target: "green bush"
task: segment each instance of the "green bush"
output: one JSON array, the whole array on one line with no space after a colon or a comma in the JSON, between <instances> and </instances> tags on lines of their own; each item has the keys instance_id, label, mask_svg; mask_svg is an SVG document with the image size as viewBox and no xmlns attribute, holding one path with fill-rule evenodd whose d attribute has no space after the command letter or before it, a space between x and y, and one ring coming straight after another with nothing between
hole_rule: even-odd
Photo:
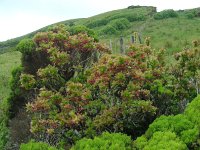
<instances>
[{"instance_id":1,"label":"green bush","mask_svg":"<svg viewBox=\"0 0 200 150\"><path fill-rule=\"evenodd\" d=\"M103 34L112 35L118 33L118 31L120 31L126 29L130 27L130 23L128 19L124 18L119 18L118 20L118 18L113 20L112 21L100 30L100 34L105 35Z\"/></svg>"},{"instance_id":2,"label":"green bush","mask_svg":"<svg viewBox=\"0 0 200 150\"><path fill-rule=\"evenodd\" d=\"M100 136L96 137L93 139L82 139L76 143L74 147L71 148L71 150L131 150L131 148L132 142L130 137L124 134L118 133L111 133L105 132Z\"/></svg>"},{"instance_id":3,"label":"green bush","mask_svg":"<svg viewBox=\"0 0 200 150\"><path fill-rule=\"evenodd\" d=\"M109 21L108 19L97 19L99 20L95 20L91 21L85 25L89 28L93 28L102 26L106 25Z\"/></svg>"},{"instance_id":4,"label":"green bush","mask_svg":"<svg viewBox=\"0 0 200 150\"><path fill-rule=\"evenodd\" d=\"M136 137L139 135L143 134L144 132L148 127L148 126L152 121L152 119L156 112L156 108L154 107L150 101L134 100L130 100L132 101L124 102L120 105L119 103L117 107L111 107L110 109L106 109L100 114L96 116L93 122L97 130L102 131L107 131L105 130L116 132L122 132L133 136L131 137Z\"/></svg>"},{"instance_id":5,"label":"green bush","mask_svg":"<svg viewBox=\"0 0 200 150\"><path fill-rule=\"evenodd\" d=\"M159 136L163 138L163 139L167 141L162 141L165 143L161 143L167 147L171 145L175 147L178 146L178 147L174 149L188 149L183 145L188 145L186 146L190 149L198 149L200 146L200 141L199 143L200 137L200 120L199 122L200 114L200 95L199 95L188 105L184 113L185 114L181 114L174 116L162 116L156 119L149 127L149 128L143 136L137 138L134 142L137 149L149 149L151 146L153 150L154 148L152 147L156 144L158 149L162 149L162 147L159 147ZM176 140L176 144L171 141L171 139L174 139L175 142ZM167 137L171 137L167 139L164 138ZM177 138L180 139L178 143ZM171 147L168 148L171 149ZM166 132L171 132L169 133Z\"/></svg>"},{"instance_id":6,"label":"green bush","mask_svg":"<svg viewBox=\"0 0 200 150\"><path fill-rule=\"evenodd\" d=\"M96 42L97 40L98 42L98 37L94 31L95 30L90 29L83 25L78 25L74 26L73 25L70 29L69 27L69 33L70 31L71 35L74 35L80 33L87 33L87 35L94 38Z\"/></svg>"},{"instance_id":7,"label":"green bush","mask_svg":"<svg viewBox=\"0 0 200 150\"><path fill-rule=\"evenodd\" d=\"M99 34L104 35L105 34L110 35L118 33L117 32L117 30L111 25L107 25L101 29Z\"/></svg>"},{"instance_id":8,"label":"green bush","mask_svg":"<svg viewBox=\"0 0 200 150\"><path fill-rule=\"evenodd\" d=\"M20 41L16 48L16 50L17 50L24 54L28 54L32 52L35 48L35 44L34 44L33 40L29 39L24 39Z\"/></svg>"},{"instance_id":9,"label":"green bush","mask_svg":"<svg viewBox=\"0 0 200 150\"><path fill-rule=\"evenodd\" d=\"M193 12L188 12L185 14L188 19L193 19L195 17L195 13Z\"/></svg>"},{"instance_id":10,"label":"green bush","mask_svg":"<svg viewBox=\"0 0 200 150\"><path fill-rule=\"evenodd\" d=\"M111 21L110 24L111 25L117 30L122 30L127 29L130 25L130 23L128 19L124 18L119 18L121 19L116 19Z\"/></svg>"},{"instance_id":11,"label":"green bush","mask_svg":"<svg viewBox=\"0 0 200 150\"><path fill-rule=\"evenodd\" d=\"M25 92L27 105L26 106L27 110L31 117L31 124L30 131L36 136L34 136L37 141L44 140L51 145L60 143L61 140L68 144L71 144L84 136L85 123L87 116L83 107L88 103L91 98L91 91L85 85L68 81L74 76L76 77L83 73L86 68L89 68L92 63L96 61L95 53L101 54L110 50L93 40L95 39L88 36L87 33L81 33L72 35L67 31L65 25L59 25L52 28L49 31L36 34L33 39L36 45L36 50L30 55L29 59L24 59L22 64L24 68L23 72L20 77L21 87ZM82 31L86 27L80 26L71 31L75 32L73 33Z\"/></svg>"},{"instance_id":12,"label":"green bush","mask_svg":"<svg viewBox=\"0 0 200 150\"><path fill-rule=\"evenodd\" d=\"M11 92L8 98L9 108L9 113L11 114L9 114L11 118L14 117L14 116L17 112L19 108L20 104L24 102L24 97L23 92L24 92L20 87L20 76L22 72L23 68L22 67L19 67L15 68L12 72L12 78L10 83L11 91Z\"/></svg>"},{"instance_id":13,"label":"green bush","mask_svg":"<svg viewBox=\"0 0 200 150\"><path fill-rule=\"evenodd\" d=\"M29 141L31 142L29 142L25 144L21 144L20 146L20 150L59 150L57 148L49 146L47 143L39 142Z\"/></svg>"},{"instance_id":14,"label":"green bush","mask_svg":"<svg viewBox=\"0 0 200 150\"><path fill-rule=\"evenodd\" d=\"M115 20L116 19L125 18L131 22L138 21L144 21L146 18L144 14L136 13L124 13L126 14L122 13L124 14L118 14L110 16L107 18L109 21Z\"/></svg>"},{"instance_id":15,"label":"green bush","mask_svg":"<svg viewBox=\"0 0 200 150\"><path fill-rule=\"evenodd\" d=\"M198 95L187 107L185 111L185 114L189 120L199 127L200 130L200 95Z\"/></svg>"},{"instance_id":16,"label":"green bush","mask_svg":"<svg viewBox=\"0 0 200 150\"><path fill-rule=\"evenodd\" d=\"M150 140L147 140L147 138L143 136L138 138L134 143L134 147L137 149L142 150L186 150L188 149L185 143L180 140L176 135L175 133L168 131L164 132L155 132Z\"/></svg>"},{"instance_id":17,"label":"green bush","mask_svg":"<svg viewBox=\"0 0 200 150\"><path fill-rule=\"evenodd\" d=\"M154 19L158 20L162 19L171 18L178 17L178 13L175 11L171 9L167 10L164 10L155 14L154 17Z\"/></svg>"},{"instance_id":18,"label":"green bush","mask_svg":"<svg viewBox=\"0 0 200 150\"><path fill-rule=\"evenodd\" d=\"M148 131L147 129L146 135L148 138L152 137L154 133L159 131L164 132L170 131L175 133L183 142L187 144L191 144L191 143L196 141L198 137L199 131L197 127L183 115L181 113L180 115L172 116L162 116L158 118L150 125Z\"/></svg>"},{"instance_id":19,"label":"green bush","mask_svg":"<svg viewBox=\"0 0 200 150\"><path fill-rule=\"evenodd\" d=\"M196 9L191 9L193 10L187 10L185 11L185 15L188 19L192 19L196 17L199 17L200 13L200 10Z\"/></svg>"},{"instance_id":20,"label":"green bush","mask_svg":"<svg viewBox=\"0 0 200 150\"><path fill-rule=\"evenodd\" d=\"M138 21L142 21L146 20L146 16L145 15L136 13L137 14L130 14L125 17L131 22Z\"/></svg>"}]
</instances>

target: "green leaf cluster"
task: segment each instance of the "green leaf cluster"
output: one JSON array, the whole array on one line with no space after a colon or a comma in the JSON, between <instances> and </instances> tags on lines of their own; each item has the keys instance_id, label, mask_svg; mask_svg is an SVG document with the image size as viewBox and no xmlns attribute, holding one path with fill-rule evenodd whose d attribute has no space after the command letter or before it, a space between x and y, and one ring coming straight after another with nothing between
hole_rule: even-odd
<instances>
[{"instance_id":1,"label":"green leaf cluster","mask_svg":"<svg viewBox=\"0 0 200 150\"><path fill-rule=\"evenodd\" d=\"M98 136L93 139L82 139L77 142L76 143L71 149L72 150L131 150L132 145L131 137L128 136L124 134L120 133L112 133L104 132L102 135Z\"/></svg>"}]
</instances>

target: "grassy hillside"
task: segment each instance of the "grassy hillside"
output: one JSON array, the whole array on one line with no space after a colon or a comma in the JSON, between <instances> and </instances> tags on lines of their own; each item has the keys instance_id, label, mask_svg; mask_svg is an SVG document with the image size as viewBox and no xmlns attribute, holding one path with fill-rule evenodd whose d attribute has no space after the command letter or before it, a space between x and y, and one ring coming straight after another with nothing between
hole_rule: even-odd
<instances>
[{"instance_id":1,"label":"grassy hillside","mask_svg":"<svg viewBox=\"0 0 200 150\"><path fill-rule=\"evenodd\" d=\"M157 12L155 7L136 6L132 6L125 9L116 10L108 12L87 18L75 19L58 22L72 27L76 25L83 25L94 30L98 35L101 41L105 43L109 44L110 40L114 41L113 42L113 49L119 48L116 45L119 40L119 36L121 35L125 37L125 43L130 43L130 37L133 32L139 32L143 40L146 36L150 36L152 40L152 45L155 47L162 47L168 49L169 52L178 51L181 47L185 46L189 46L192 40L199 38L199 34L200 28L199 24L200 22L200 10L199 8L187 10L176 11L177 16L174 17L172 16L163 17L159 12ZM26 38L31 38L36 32L48 30L46 29L52 25L48 26L21 37L18 37L4 42L0 42L0 53L4 53L8 51L12 51L21 39Z\"/></svg>"},{"instance_id":2,"label":"grassy hillside","mask_svg":"<svg viewBox=\"0 0 200 150\"><path fill-rule=\"evenodd\" d=\"M0 55L0 149L3 149L4 146L7 141L8 135L8 130L7 126L8 120L8 116L7 112L9 107L7 102L7 98L9 95L11 90L9 84L9 82L11 78L11 73L14 68L20 65L21 61L20 62L21 53L16 51L11 51L13 52L8 52Z\"/></svg>"},{"instance_id":3,"label":"grassy hillside","mask_svg":"<svg viewBox=\"0 0 200 150\"><path fill-rule=\"evenodd\" d=\"M99 34L100 38L101 39L102 39L106 36L108 37L115 36L117 37L121 32L118 32L108 35L103 34L105 33L100 32L107 27L108 26L109 26L111 21L121 18L125 18L131 22L135 22L148 19L149 15L151 15L156 12L156 8L154 7L139 7L137 6L136 8L128 9L129 8L124 9L116 10L108 12L102 14L87 18L73 19L60 22L59 23L60 23L71 26L78 25L83 25L88 27L89 28L93 29ZM43 28L26 35L12 39L9 40L4 42L0 42L0 53L4 53L8 51L12 51L19 42L21 40L25 38L28 38L33 37L36 32L39 32L47 30L51 25L48 26ZM131 28L132 24L128 27ZM125 33L125 30L122 31ZM57 24L59 24L58 23L54 23Z\"/></svg>"},{"instance_id":4,"label":"grassy hillside","mask_svg":"<svg viewBox=\"0 0 200 150\"><path fill-rule=\"evenodd\" d=\"M9 84L8 84L11 77L11 72L15 67L19 66L21 62L20 61L21 53L16 51L12 52L8 52L4 54L1 54L0 57L0 100L2 100L8 96L10 92Z\"/></svg>"}]
</instances>

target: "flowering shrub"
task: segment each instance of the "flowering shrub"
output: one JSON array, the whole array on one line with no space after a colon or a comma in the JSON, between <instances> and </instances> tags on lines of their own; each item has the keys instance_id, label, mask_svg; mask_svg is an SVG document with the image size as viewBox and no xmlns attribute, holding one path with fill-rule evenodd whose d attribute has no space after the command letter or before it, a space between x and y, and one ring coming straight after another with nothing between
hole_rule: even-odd
<instances>
[{"instance_id":1,"label":"flowering shrub","mask_svg":"<svg viewBox=\"0 0 200 150\"><path fill-rule=\"evenodd\" d=\"M177 53L175 56L176 61L171 69L171 73L173 77L172 79L172 83L174 87L174 92L177 98L181 103L180 103L183 109L185 108L186 104L192 100L199 94L200 90L200 65L199 67L200 61L200 49L196 44L196 47Z\"/></svg>"},{"instance_id":2,"label":"flowering shrub","mask_svg":"<svg viewBox=\"0 0 200 150\"><path fill-rule=\"evenodd\" d=\"M36 140L46 142L51 145L63 145L63 147L67 147L84 137L93 138L101 134L106 131L111 132L120 132L125 133L134 139L145 132L149 125L156 117L165 114L171 114L179 112L178 98L182 101L181 95L188 99L194 96L198 90L198 80L199 68L198 48L190 52L183 52L177 55L177 63L175 67L168 69L165 63L164 54L164 50L155 50L150 47L149 38L147 38L146 45L135 44L130 46L126 55L114 55L110 54L108 49L95 41L92 37L83 32L72 35L67 31L65 26L61 25L50 28L49 32L44 32L36 34L33 40L35 48L28 53L23 53L23 60L24 69L20 77L21 88L26 92L25 96L28 102L26 106L27 110L31 117L31 130ZM185 145L190 146L195 143L199 132L198 128L194 125L193 120L181 115L176 116L161 117L154 122L146 133L146 141L151 145L158 135L166 136L166 140L170 137L175 140L178 144L177 148L184 149ZM20 51L25 52L23 43ZM113 147L117 147L114 143ZM170 133L166 132L169 129Z\"/></svg>"},{"instance_id":3,"label":"flowering shrub","mask_svg":"<svg viewBox=\"0 0 200 150\"><path fill-rule=\"evenodd\" d=\"M156 108L152 105L152 103L148 101L136 100L132 100L127 102L122 102L122 104L118 104L118 106L113 106L109 108L104 110L98 115L94 118L93 123L97 131L101 132L103 131L122 132L132 136L132 137L136 137L141 134L142 134L145 129L146 128L147 128L149 123L156 112Z\"/></svg>"},{"instance_id":4,"label":"flowering shrub","mask_svg":"<svg viewBox=\"0 0 200 150\"><path fill-rule=\"evenodd\" d=\"M164 51L159 51L155 52L148 46L131 46L127 54L128 55L105 55L100 59L98 63L91 68L91 75L89 75L87 81L91 86L93 91L97 91L94 95L95 99L100 98L106 103L110 106L114 105L120 102L130 100L151 100L155 106L159 108L158 111L163 114L169 111L167 107L172 103L170 98L174 95L169 87L168 89L167 75L165 67L164 58L163 60ZM163 98L167 99L163 103Z\"/></svg>"},{"instance_id":5,"label":"flowering shrub","mask_svg":"<svg viewBox=\"0 0 200 150\"><path fill-rule=\"evenodd\" d=\"M80 76L84 71L87 68L98 59L98 55L109 52L107 48L96 42L93 38L82 32L72 35L66 30L67 28L63 25L59 25L51 28L46 32L37 33L32 40L27 40L22 42L18 45L18 49L24 54L22 59L24 70L20 77L21 88L26 91L24 95L28 101L27 110L31 115L32 119L31 124L31 131L34 135L36 139L48 142L50 144L56 145L65 135L69 135L85 128L84 126L85 118L84 106L89 103L89 101L92 97L91 92L86 85L72 81L68 82L73 76ZM71 143L75 139L68 139Z\"/></svg>"}]
</instances>

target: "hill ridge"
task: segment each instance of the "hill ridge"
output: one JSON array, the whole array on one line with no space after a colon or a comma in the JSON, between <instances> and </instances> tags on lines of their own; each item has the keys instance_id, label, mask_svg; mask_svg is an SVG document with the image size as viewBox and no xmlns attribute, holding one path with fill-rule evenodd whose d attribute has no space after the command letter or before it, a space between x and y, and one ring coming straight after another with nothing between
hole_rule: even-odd
<instances>
[{"instance_id":1,"label":"hill ridge","mask_svg":"<svg viewBox=\"0 0 200 150\"><path fill-rule=\"evenodd\" d=\"M178 18L171 19L165 18L162 20L155 20L153 17L161 12L157 12L157 8L153 6L130 6L123 9L114 10L95 15L87 18L81 18L73 19L62 21L49 25L37 30L22 36L11 39L6 41L0 42L0 54L3 53L14 50L19 41L25 38L32 38L35 33L39 32L46 31L48 27L57 24L62 23L69 26L83 25L96 31L99 36L100 40L104 42L109 39L117 38L121 35L127 36L131 34L135 31L139 32L144 36L152 36L153 42L158 42L156 38L154 33L158 30L164 26L165 28L158 34L161 34L165 30L169 30L162 34L165 34L160 36L167 38L168 34L171 34L171 37L177 39L175 33L171 31L170 32L171 28L166 27L167 21L171 24L175 24L175 27L179 26L177 22L185 22L182 28L188 30L186 26L187 25L191 26L192 29L194 25L192 25L195 21L195 24L199 24L199 17L194 19L190 19L186 18L191 16L194 11L198 10L197 15L200 15L200 7L192 9L174 11L179 14ZM120 23L115 21L120 18L124 18L128 20L129 24L121 29L115 27L113 28L113 24L118 24ZM169 42L165 48L172 48L173 50L179 48L176 46L170 46ZM195 26L196 30L200 30L199 27ZM187 38L183 36L180 36L182 39ZM188 37L189 40L194 37ZM159 46L162 44L154 44ZM195 34L194 38L198 37ZM183 30L179 32L184 32Z\"/></svg>"}]
</instances>

